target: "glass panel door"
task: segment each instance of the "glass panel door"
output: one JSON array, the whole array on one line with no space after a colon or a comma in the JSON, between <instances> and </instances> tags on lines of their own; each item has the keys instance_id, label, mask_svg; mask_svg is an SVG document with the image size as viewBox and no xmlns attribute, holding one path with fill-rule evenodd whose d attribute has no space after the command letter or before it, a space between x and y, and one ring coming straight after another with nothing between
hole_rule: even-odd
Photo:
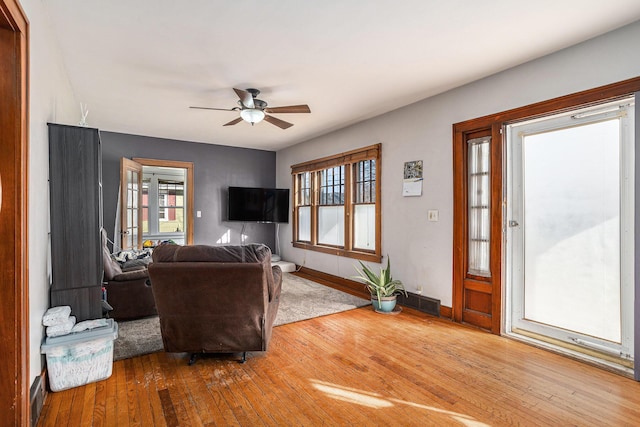
<instances>
[{"instance_id":1,"label":"glass panel door","mask_svg":"<svg viewBox=\"0 0 640 427\"><path fill-rule=\"evenodd\" d=\"M574 346L627 359L632 357L633 317L633 186L633 137L629 135L630 107L627 103L510 126L508 144L509 213L508 218L508 268L509 320L507 329L517 333L525 331L536 336L551 338Z\"/></svg>"},{"instance_id":2,"label":"glass panel door","mask_svg":"<svg viewBox=\"0 0 640 427\"><path fill-rule=\"evenodd\" d=\"M131 249L140 248L142 243L142 235L141 231L142 217L141 203L142 195L141 191L142 175L142 165L125 158L121 158L121 207L122 211L121 218L121 249Z\"/></svg>"}]
</instances>

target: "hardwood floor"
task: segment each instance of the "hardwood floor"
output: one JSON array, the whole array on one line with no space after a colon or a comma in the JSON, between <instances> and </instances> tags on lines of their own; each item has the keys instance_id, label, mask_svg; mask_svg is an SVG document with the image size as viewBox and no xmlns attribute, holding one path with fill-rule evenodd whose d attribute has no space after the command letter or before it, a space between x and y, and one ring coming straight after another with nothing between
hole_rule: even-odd
<instances>
[{"instance_id":1,"label":"hardwood floor","mask_svg":"<svg viewBox=\"0 0 640 427\"><path fill-rule=\"evenodd\" d=\"M115 362L112 376L107 380L48 395L38 426L240 426L389 425L418 426L433 425L500 426L504 425L595 426L640 425L640 384L618 375L515 341L405 309L399 315L380 315L366 307L337 314L276 327L268 353L251 353L246 364L240 364L231 357L201 359L193 366L187 366L188 355L160 353Z\"/></svg>"}]
</instances>

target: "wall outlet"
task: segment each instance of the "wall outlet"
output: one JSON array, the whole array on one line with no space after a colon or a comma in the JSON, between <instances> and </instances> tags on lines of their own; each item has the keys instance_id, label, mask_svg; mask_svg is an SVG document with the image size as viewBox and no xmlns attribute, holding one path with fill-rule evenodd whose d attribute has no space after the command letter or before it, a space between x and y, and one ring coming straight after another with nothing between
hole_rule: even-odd
<instances>
[{"instance_id":1,"label":"wall outlet","mask_svg":"<svg viewBox=\"0 0 640 427\"><path fill-rule=\"evenodd\" d=\"M422 294L423 290L423 289L422 285L418 285L416 292L416 294Z\"/></svg>"}]
</instances>

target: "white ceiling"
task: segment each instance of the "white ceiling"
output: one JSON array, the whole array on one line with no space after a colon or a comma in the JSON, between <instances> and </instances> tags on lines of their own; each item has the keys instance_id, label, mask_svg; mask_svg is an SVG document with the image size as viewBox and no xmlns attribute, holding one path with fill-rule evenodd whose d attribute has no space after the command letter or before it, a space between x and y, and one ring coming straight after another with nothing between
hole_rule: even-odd
<instances>
[{"instance_id":1,"label":"white ceiling","mask_svg":"<svg viewBox=\"0 0 640 427\"><path fill-rule=\"evenodd\" d=\"M442 92L580 42L640 19L640 1L636 0L334 0L312 1L288 0L182 0L45 0L76 99L89 106L88 125L109 131L243 147L276 150L349 125ZM273 107L308 103L313 113L273 115L295 124L285 131L264 121L253 126L245 122L226 127L221 126L237 116L237 112L194 110L188 106L231 108L238 104L232 87L261 89L260 97Z\"/></svg>"}]
</instances>

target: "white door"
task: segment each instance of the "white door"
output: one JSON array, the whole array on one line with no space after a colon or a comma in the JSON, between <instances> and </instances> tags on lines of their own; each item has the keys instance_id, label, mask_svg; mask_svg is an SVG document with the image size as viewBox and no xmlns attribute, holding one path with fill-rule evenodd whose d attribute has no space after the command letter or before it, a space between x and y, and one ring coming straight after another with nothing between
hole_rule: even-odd
<instances>
[{"instance_id":1,"label":"white door","mask_svg":"<svg viewBox=\"0 0 640 427\"><path fill-rule=\"evenodd\" d=\"M507 248L506 331L560 346L568 351L582 353L631 369L633 354L633 221L634 150L633 145L633 98L615 103L507 126Z\"/></svg>"},{"instance_id":2,"label":"white door","mask_svg":"<svg viewBox=\"0 0 640 427\"><path fill-rule=\"evenodd\" d=\"M120 191L121 197L121 248L125 250L132 249L140 249L142 246L142 211L141 207L142 197L142 165L136 162L126 158L121 158L121 187Z\"/></svg>"}]
</instances>

